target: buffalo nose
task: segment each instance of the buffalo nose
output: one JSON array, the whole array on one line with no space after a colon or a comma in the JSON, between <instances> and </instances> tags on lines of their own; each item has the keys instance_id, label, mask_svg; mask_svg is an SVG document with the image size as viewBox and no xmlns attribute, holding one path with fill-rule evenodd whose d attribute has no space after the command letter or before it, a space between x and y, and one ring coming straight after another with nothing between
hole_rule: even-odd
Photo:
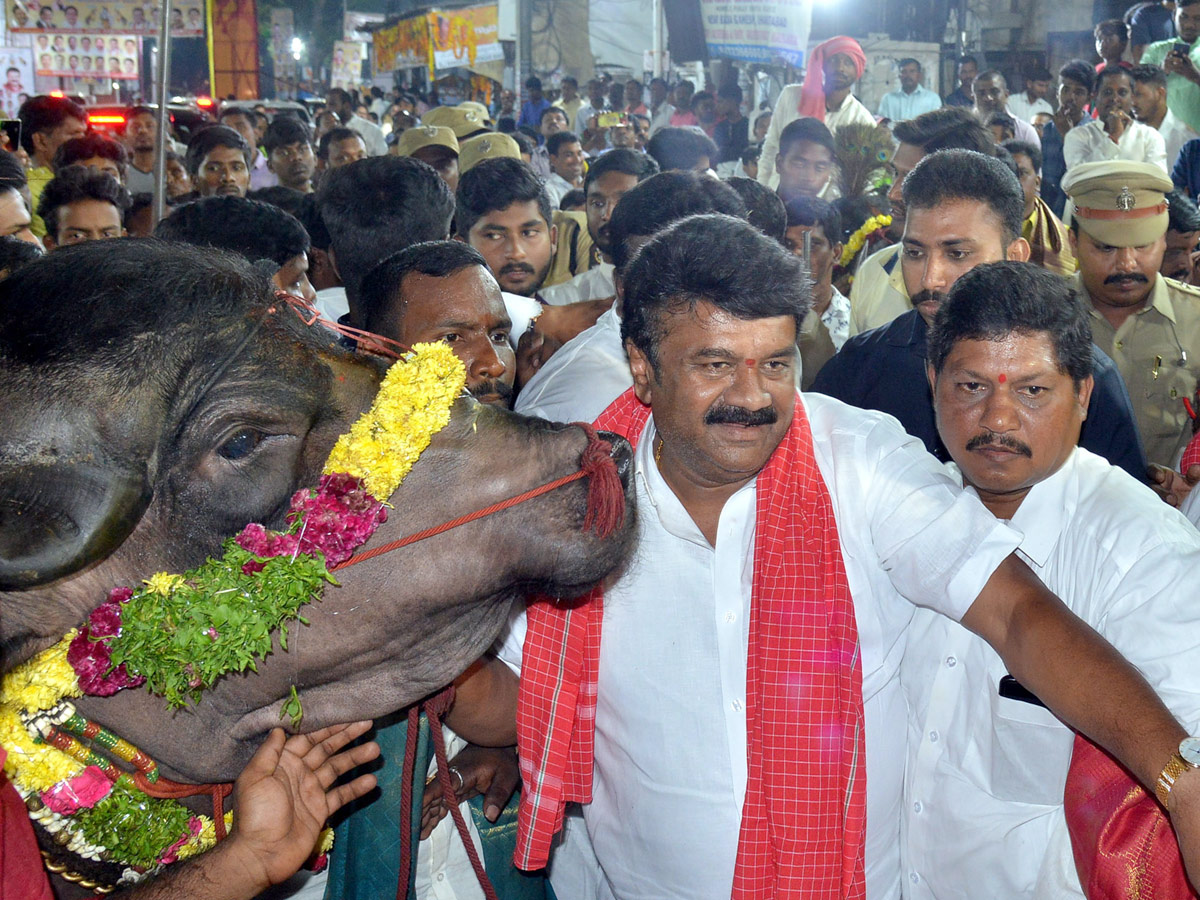
<instances>
[{"instance_id":1,"label":"buffalo nose","mask_svg":"<svg viewBox=\"0 0 1200 900\"><path fill-rule=\"evenodd\" d=\"M614 433L600 430L597 435L602 439L610 443L611 447L610 455L614 461L623 485L627 487L632 476L633 466L633 454L632 447L626 439Z\"/></svg>"}]
</instances>

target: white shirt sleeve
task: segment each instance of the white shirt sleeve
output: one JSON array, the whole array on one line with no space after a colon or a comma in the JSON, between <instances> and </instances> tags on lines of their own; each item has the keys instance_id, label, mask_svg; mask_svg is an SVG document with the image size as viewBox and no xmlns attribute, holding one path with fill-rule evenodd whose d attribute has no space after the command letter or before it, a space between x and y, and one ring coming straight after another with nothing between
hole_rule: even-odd
<instances>
[{"instance_id":1,"label":"white shirt sleeve","mask_svg":"<svg viewBox=\"0 0 1200 900\"><path fill-rule=\"evenodd\" d=\"M801 85L786 85L781 92L773 112L770 126L764 139L759 161L757 181L765 186L773 190L777 187L778 179L775 167L775 159L779 151L779 140L783 128L798 117L799 96Z\"/></svg>"}]
</instances>

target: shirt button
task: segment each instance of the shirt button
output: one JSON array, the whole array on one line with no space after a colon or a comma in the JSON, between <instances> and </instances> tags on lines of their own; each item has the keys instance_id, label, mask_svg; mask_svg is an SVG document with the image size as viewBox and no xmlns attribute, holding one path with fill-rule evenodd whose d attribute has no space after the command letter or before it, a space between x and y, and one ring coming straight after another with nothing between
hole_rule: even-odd
<instances>
[{"instance_id":1,"label":"shirt button","mask_svg":"<svg viewBox=\"0 0 1200 900\"><path fill-rule=\"evenodd\" d=\"M929 733L929 738L931 742L936 743L939 739L940 736L938 730L934 730Z\"/></svg>"},{"instance_id":2,"label":"shirt button","mask_svg":"<svg viewBox=\"0 0 1200 900\"><path fill-rule=\"evenodd\" d=\"M726 613L724 618L726 623L731 623L735 622L737 617L735 613L731 611Z\"/></svg>"},{"instance_id":3,"label":"shirt button","mask_svg":"<svg viewBox=\"0 0 1200 900\"><path fill-rule=\"evenodd\" d=\"M739 699L735 699L731 704L732 708L737 712L742 712L743 708L743 702Z\"/></svg>"},{"instance_id":4,"label":"shirt button","mask_svg":"<svg viewBox=\"0 0 1200 900\"><path fill-rule=\"evenodd\" d=\"M915 813L921 813L923 809L923 806L921 802L918 801L913 804L913 809Z\"/></svg>"},{"instance_id":5,"label":"shirt button","mask_svg":"<svg viewBox=\"0 0 1200 900\"><path fill-rule=\"evenodd\" d=\"M957 660L955 656L950 656L946 659L945 663L948 668L954 668L957 664Z\"/></svg>"},{"instance_id":6,"label":"shirt button","mask_svg":"<svg viewBox=\"0 0 1200 900\"><path fill-rule=\"evenodd\" d=\"M919 883L920 879L919 875L913 871L909 876L911 883L915 884Z\"/></svg>"},{"instance_id":7,"label":"shirt button","mask_svg":"<svg viewBox=\"0 0 1200 900\"><path fill-rule=\"evenodd\" d=\"M1123 349L1123 342L1121 341L1116 341L1114 345L1116 349L1121 350L1119 349Z\"/></svg>"},{"instance_id":8,"label":"shirt button","mask_svg":"<svg viewBox=\"0 0 1200 900\"><path fill-rule=\"evenodd\" d=\"M445 878L445 874L441 872L439 872L436 877L437 881L442 882Z\"/></svg>"}]
</instances>

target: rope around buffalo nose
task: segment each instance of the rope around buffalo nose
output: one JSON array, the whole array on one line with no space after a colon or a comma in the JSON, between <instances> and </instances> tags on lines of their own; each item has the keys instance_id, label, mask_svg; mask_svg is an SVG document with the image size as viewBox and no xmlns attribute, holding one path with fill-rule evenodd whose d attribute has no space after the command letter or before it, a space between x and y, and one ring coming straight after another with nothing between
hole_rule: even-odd
<instances>
[{"instance_id":1,"label":"rope around buffalo nose","mask_svg":"<svg viewBox=\"0 0 1200 900\"><path fill-rule=\"evenodd\" d=\"M588 438L588 444L581 458L580 468L576 472L494 504L355 555L329 570L335 571L357 564L443 533L543 495L582 478L589 478L584 530L593 531L601 540L609 536L623 523L625 511L624 489L611 454L612 445L600 437L590 424L574 423L584 430Z\"/></svg>"}]
</instances>

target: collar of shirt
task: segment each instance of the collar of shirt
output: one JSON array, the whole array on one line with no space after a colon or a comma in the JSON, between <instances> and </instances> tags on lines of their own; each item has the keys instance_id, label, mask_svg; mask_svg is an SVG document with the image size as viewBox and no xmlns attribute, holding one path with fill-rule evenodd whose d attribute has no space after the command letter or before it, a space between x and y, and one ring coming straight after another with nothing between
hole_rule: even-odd
<instances>
[{"instance_id":1,"label":"collar of shirt","mask_svg":"<svg viewBox=\"0 0 1200 900\"><path fill-rule=\"evenodd\" d=\"M1040 570L1045 567L1061 536L1068 531L1075 506L1069 488L1075 476L1079 451L1077 447L1058 470L1032 487L1009 523L1023 535L1018 550ZM962 472L955 463L946 463L957 479L962 480ZM971 487L967 487L973 493L978 493Z\"/></svg>"},{"instance_id":2,"label":"collar of shirt","mask_svg":"<svg viewBox=\"0 0 1200 900\"><path fill-rule=\"evenodd\" d=\"M662 475L655 457L658 441L658 436L652 415L646 425L639 441L635 459L635 471L662 527L673 536L710 550L714 549ZM757 480L756 476L738 490L726 502L726 509L734 508L734 498L739 513L744 512L743 505L746 499L753 500ZM753 502L749 508L753 516ZM743 497L747 493L751 494L749 498Z\"/></svg>"},{"instance_id":3,"label":"collar of shirt","mask_svg":"<svg viewBox=\"0 0 1200 900\"><path fill-rule=\"evenodd\" d=\"M1150 302L1137 311L1134 315L1142 315L1153 309L1166 318L1173 324L1176 320L1167 285L1166 280L1160 273L1156 273L1155 280L1150 296ZM1082 271L1077 271L1074 276L1076 289L1089 299L1090 310L1094 317L1103 318L1096 308L1082 280Z\"/></svg>"}]
</instances>

